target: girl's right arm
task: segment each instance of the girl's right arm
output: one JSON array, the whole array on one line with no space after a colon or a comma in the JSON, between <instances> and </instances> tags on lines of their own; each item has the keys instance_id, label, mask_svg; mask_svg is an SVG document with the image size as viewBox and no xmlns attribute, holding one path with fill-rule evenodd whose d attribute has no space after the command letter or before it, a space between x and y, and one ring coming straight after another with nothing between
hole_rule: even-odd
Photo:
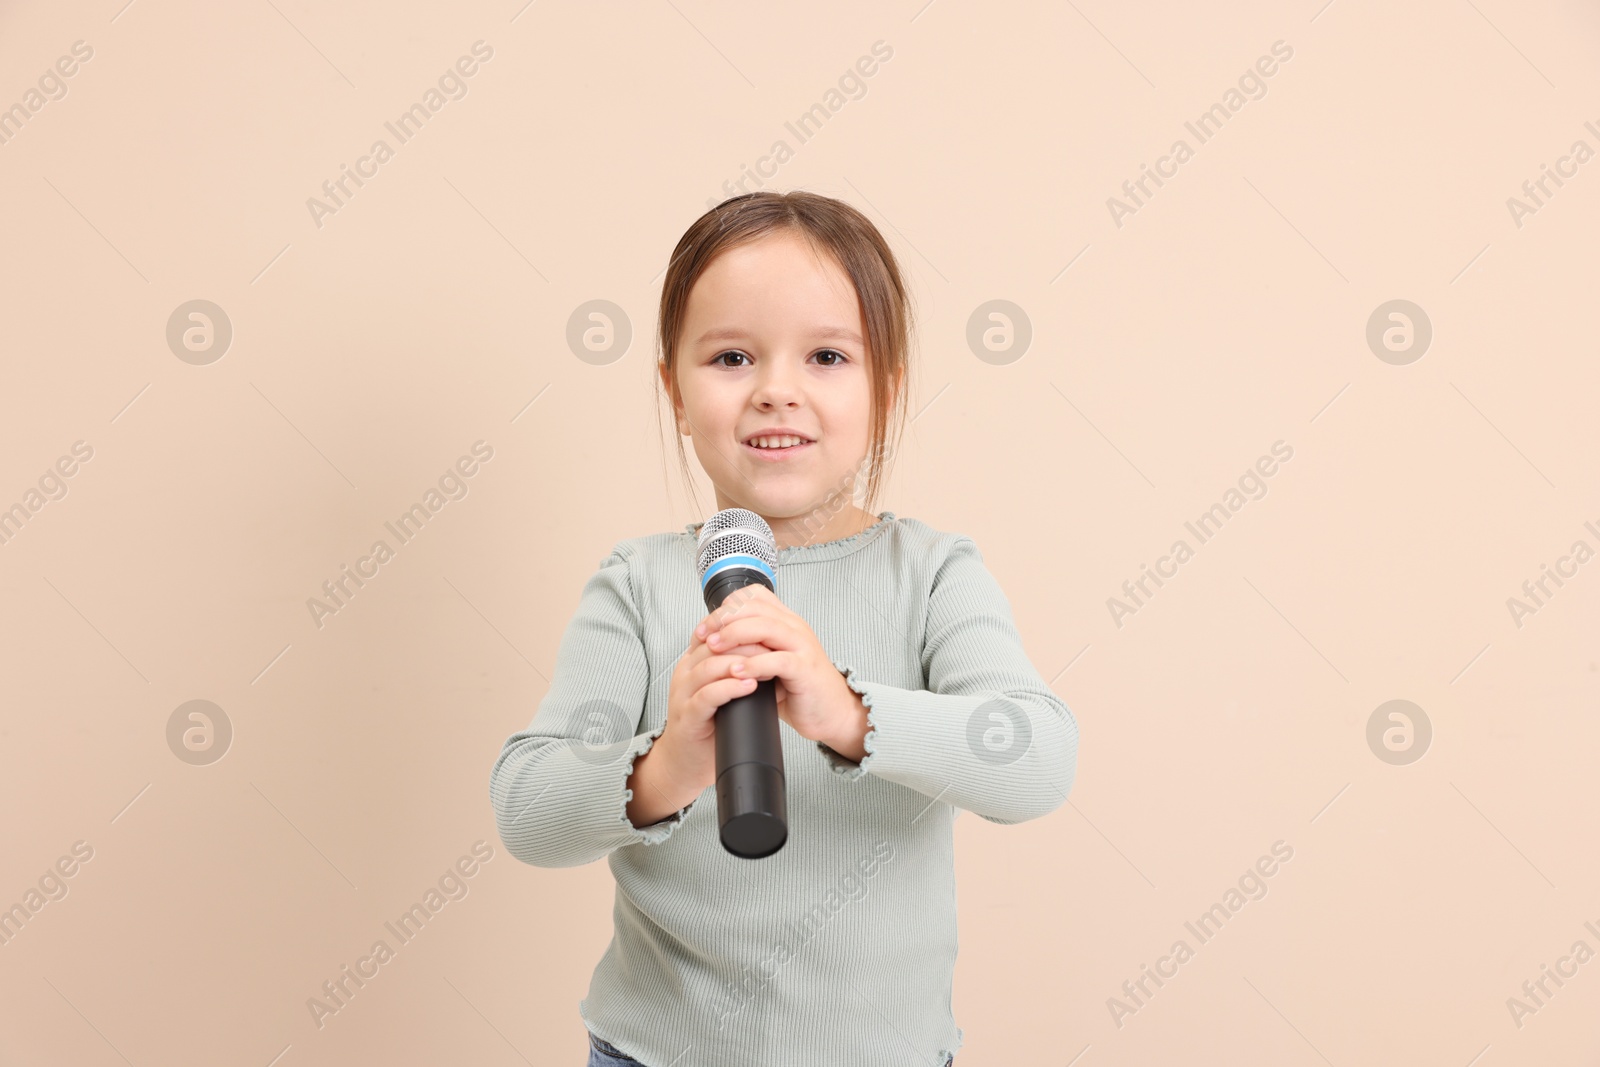
<instances>
[{"instance_id":1,"label":"girl's right arm","mask_svg":"<svg viewBox=\"0 0 1600 1067\"><path fill-rule=\"evenodd\" d=\"M530 726L507 739L491 773L490 790L502 843L513 857L540 867L568 867L589 863L626 844L660 844L679 826L715 776L714 715L717 708L756 684L738 675L746 647L716 656L696 637L679 661L671 678L667 721L655 732L639 733L650 676L643 638L644 623L630 584L629 554L618 546L585 585L577 610L563 636L550 686Z\"/></svg>"}]
</instances>

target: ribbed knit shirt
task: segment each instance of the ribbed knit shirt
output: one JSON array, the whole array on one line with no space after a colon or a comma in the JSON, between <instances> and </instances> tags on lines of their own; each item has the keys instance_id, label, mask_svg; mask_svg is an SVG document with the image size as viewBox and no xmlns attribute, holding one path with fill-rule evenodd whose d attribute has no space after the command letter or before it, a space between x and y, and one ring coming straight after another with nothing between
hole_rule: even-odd
<instances>
[{"instance_id":1,"label":"ribbed knit shirt","mask_svg":"<svg viewBox=\"0 0 1600 1067\"><path fill-rule=\"evenodd\" d=\"M614 934L578 1010L590 1032L650 1067L941 1067L964 1041L951 1009L958 941L952 822L962 808L1000 825L1039 818L1063 804L1075 778L1078 730L1072 711L1049 688L1024 653L1007 599L971 539L884 511L874 526L844 539L779 549L776 596L809 624L829 657L868 709L867 755L858 765L780 721L789 838L779 851L758 861L734 857L720 843L716 789L710 786L683 810L648 827L634 827L627 814L633 765L666 729L670 678L706 611L694 558L700 525L619 541L587 582L559 646L553 677L529 727L508 737L491 771L491 793L501 838L509 854L536 867L571 867L606 858L615 879Z\"/></svg>"}]
</instances>

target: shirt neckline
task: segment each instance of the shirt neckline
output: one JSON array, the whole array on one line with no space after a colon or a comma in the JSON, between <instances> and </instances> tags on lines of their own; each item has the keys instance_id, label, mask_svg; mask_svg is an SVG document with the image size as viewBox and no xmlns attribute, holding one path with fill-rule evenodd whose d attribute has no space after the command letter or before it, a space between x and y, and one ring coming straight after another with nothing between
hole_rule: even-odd
<instances>
[{"instance_id":1,"label":"shirt neckline","mask_svg":"<svg viewBox=\"0 0 1600 1067\"><path fill-rule=\"evenodd\" d=\"M876 539L898 520L894 512L886 510L878 514L878 521L861 531L845 537L821 543L790 546L778 549L778 566L786 563L817 562L835 559L851 554ZM698 531L705 523L686 524L685 532L689 538L692 550L698 539Z\"/></svg>"}]
</instances>

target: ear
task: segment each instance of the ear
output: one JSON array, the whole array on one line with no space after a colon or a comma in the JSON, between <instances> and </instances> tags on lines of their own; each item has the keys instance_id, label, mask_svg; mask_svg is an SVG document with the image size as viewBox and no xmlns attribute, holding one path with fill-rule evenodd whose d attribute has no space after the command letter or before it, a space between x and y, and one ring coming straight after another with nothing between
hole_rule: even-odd
<instances>
[{"instance_id":1,"label":"ear","mask_svg":"<svg viewBox=\"0 0 1600 1067\"><path fill-rule=\"evenodd\" d=\"M674 409L674 416L678 432L684 436L690 436L690 429L684 417L681 406L673 398L673 380L665 362L658 359L657 369L667 396Z\"/></svg>"}]
</instances>

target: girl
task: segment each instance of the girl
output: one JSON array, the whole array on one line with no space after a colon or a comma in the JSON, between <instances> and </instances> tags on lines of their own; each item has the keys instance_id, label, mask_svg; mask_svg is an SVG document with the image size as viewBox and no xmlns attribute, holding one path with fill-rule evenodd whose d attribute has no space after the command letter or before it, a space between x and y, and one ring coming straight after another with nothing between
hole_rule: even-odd
<instances>
[{"instance_id":1,"label":"girl","mask_svg":"<svg viewBox=\"0 0 1600 1067\"><path fill-rule=\"evenodd\" d=\"M715 488L717 508L744 507L764 517L778 538L777 592L743 590L707 616L694 563L698 527L619 541L588 582L560 645L553 679L531 725L507 739L490 775L499 832L508 853L538 867L574 867L606 856L615 879L614 935L578 1008L590 1035L590 1067L950 1067L964 1037L950 1010L957 941L952 822L960 808L1002 825L1040 817L1062 805L1076 776L1077 721L1026 659L1008 604L971 539L871 508L881 485L890 422L902 429L911 318L898 264L875 226L851 206L817 194L762 192L732 198L700 217L677 244L665 277L659 312L659 380L677 422L680 463L686 436ZM723 703L775 678L790 831L783 849L763 860L738 860L719 844L713 715ZM863 471L866 509L853 501Z\"/></svg>"}]
</instances>

